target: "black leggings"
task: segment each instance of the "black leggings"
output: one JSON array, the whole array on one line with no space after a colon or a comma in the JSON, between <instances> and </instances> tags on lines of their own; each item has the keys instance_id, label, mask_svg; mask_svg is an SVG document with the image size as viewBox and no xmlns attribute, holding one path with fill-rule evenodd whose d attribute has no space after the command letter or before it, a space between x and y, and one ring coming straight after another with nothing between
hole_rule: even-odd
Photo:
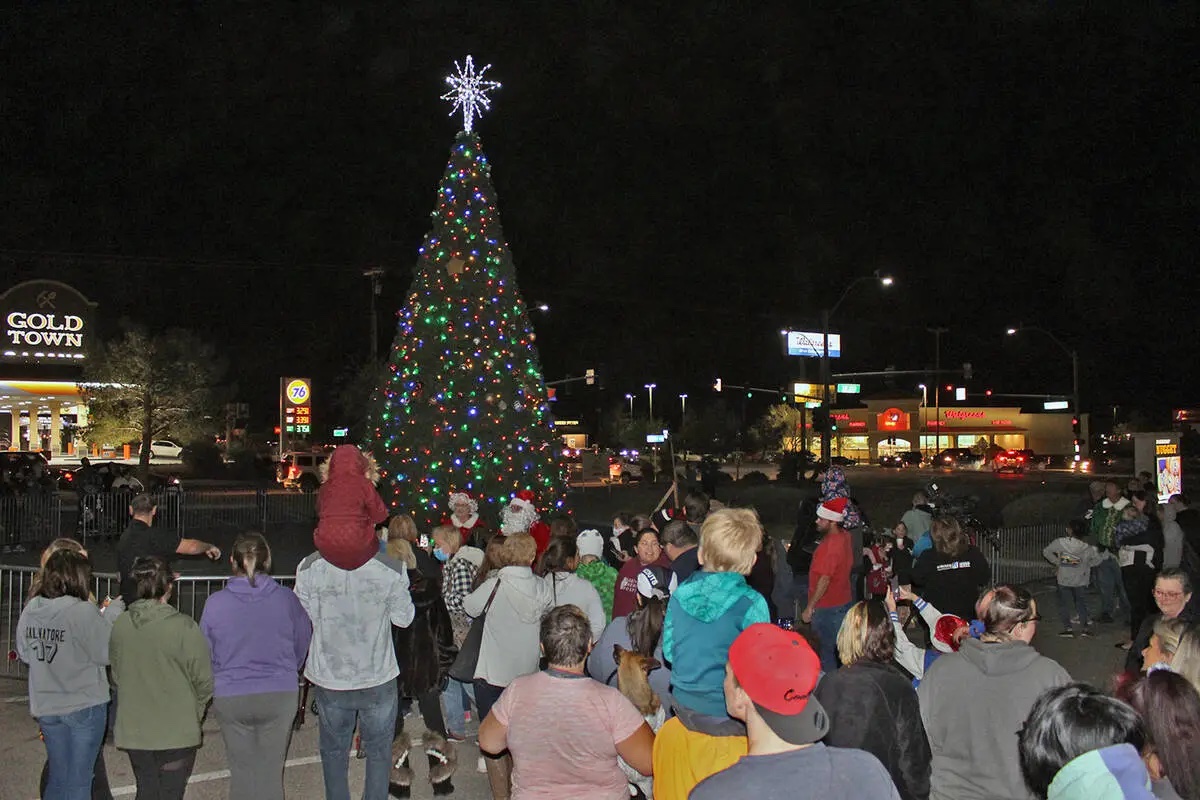
<instances>
[{"instance_id":1,"label":"black leggings","mask_svg":"<svg viewBox=\"0 0 1200 800\"><path fill-rule=\"evenodd\" d=\"M182 800L188 780L192 772L198 748L191 747L166 750L127 750L137 785L136 800Z\"/></svg>"},{"instance_id":2,"label":"black leggings","mask_svg":"<svg viewBox=\"0 0 1200 800\"><path fill-rule=\"evenodd\" d=\"M1131 639L1136 639L1142 624L1146 617L1155 610L1153 592L1156 573L1154 569L1144 564L1135 564L1121 568L1122 581L1129 600L1130 610L1130 623Z\"/></svg>"},{"instance_id":3,"label":"black leggings","mask_svg":"<svg viewBox=\"0 0 1200 800\"><path fill-rule=\"evenodd\" d=\"M426 729L445 738L446 734L444 716L441 705L441 690L435 688L415 698ZM399 736L404 730L404 722L406 714L411 702L411 698L401 698L400 707L396 716L395 729L395 735Z\"/></svg>"}]
</instances>

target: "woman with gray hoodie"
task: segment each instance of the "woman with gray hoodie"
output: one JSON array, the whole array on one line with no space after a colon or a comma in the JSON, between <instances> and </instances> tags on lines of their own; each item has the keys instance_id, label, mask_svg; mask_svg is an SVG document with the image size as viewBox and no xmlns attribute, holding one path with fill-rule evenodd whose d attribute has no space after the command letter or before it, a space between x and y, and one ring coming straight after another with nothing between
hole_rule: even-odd
<instances>
[{"instance_id":1,"label":"woman with gray hoodie","mask_svg":"<svg viewBox=\"0 0 1200 800\"><path fill-rule=\"evenodd\" d=\"M977 614L985 627L980 639L963 639L958 652L943 654L930 665L917 690L921 715L932 753L930 800L1027 800L1029 795L1018 762L1018 732L1042 691L1070 682L1069 674L1056 662L1038 653L1031 645L1039 618L1037 604L1028 590L1003 584L985 593L977 604Z\"/></svg>"},{"instance_id":2,"label":"woman with gray hoodie","mask_svg":"<svg viewBox=\"0 0 1200 800\"><path fill-rule=\"evenodd\" d=\"M520 533L507 536L498 550L499 569L492 573L470 594L463 599L463 610L474 619L486 613L474 683L476 705L480 720L485 718L506 687L516 678L538 672L540 657L540 626L542 618L555 604L550 585L532 571L531 566L537 554L537 545L531 535ZM494 798L508 798L512 757L505 755L498 757L485 757L485 764Z\"/></svg>"},{"instance_id":3,"label":"woman with gray hoodie","mask_svg":"<svg viewBox=\"0 0 1200 800\"><path fill-rule=\"evenodd\" d=\"M66 549L51 553L39 575L34 595L20 614L16 647L19 658L29 665L29 698L31 715L37 719L44 738L50 770L44 796L69 800L88 800L91 796L94 770L105 734L110 693L104 667L109 663L109 644L113 617L121 611L120 602L107 614L90 601L91 567L86 555Z\"/></svg>"},{"instance_id":4,"label":"woman with gray hoodie","mask_svg":"<svg viewBox=\"0 0 1200 800\"><path fill-rule=\"evenodd\" d=\"M1067 524L1066 535L1051 542L1043 551L1044 557L1057 567L1056 579L1059 610L1063 628L1059 635L1065 637L1074 637L1073 623L1077 623L1083 636L1091 636L1092 624L1088 614L1086 595L1092 568L1098 566L1102 559L1098 550L1085 539L1089 535L1088 523L1082 519L1074 519Z\"/></svg>"}]
</instances>

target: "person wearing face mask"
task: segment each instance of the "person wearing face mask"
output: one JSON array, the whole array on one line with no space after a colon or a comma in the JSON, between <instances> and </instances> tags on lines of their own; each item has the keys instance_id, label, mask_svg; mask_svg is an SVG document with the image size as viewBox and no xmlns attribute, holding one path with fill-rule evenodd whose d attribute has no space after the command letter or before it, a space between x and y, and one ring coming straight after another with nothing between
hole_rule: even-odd
<instances>
[{"instance_id":1,"label":"person wearing face mask","mask_svg":"<svg viewBox=\"0 0 1200 800\"><path fill-rule=\"evenodd\" d=\"M450 615L455 645L461 647L470 629L471 619L463 609L463 600L471 591L478 571L484 559L484 550L463 543L457 527L450 525L436 527L432 534L435 559L442 564L442 598ZM466 740L466 712L473 701L473 687L450 677L442 694L448 740L461 742Z\"/></svg>"}]
</instances>

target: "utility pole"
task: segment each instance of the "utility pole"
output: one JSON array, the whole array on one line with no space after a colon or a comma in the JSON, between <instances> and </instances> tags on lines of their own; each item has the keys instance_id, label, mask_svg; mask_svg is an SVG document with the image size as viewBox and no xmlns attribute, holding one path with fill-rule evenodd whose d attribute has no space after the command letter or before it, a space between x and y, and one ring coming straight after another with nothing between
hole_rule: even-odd
<instances>
[{"instance_id":1,"label":"utility pole","mask_svg":"<svg viewBox=\"0 0 1200 800\"><path fill-rule=\"evenodd\" d=\"M381 279L385 271L380 267L371 267L362 272L363 276L368 278L371 285L370 308L370 345L369 350L371 361L375 362L378 357L377 312L377 303L376 298L381 295Z\"/></svg>"},{"instance_id":2,"label":"utility pole","mask_svg":"<svg viewBox=\"0 0 1200 800\"><path fill-rule=\"evenodd\" d=\"M940 368L940 343L941 335L949 330L945 327L931 327L926 330L935 335L935 420L936 434L934 454L935 458L941 451L940 433L941 431L940 400L941 373Z\"/></svg>"}]
</instances>

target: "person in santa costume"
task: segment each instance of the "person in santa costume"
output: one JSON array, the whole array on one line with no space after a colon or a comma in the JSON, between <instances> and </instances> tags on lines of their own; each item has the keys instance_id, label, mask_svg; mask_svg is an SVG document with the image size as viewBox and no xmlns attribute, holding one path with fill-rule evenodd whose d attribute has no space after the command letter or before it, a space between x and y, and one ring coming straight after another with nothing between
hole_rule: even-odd
<instances>
[{"instance_id":1,"label":"person in santa costume","mask_svg":"<svg viewBox=\"0 0 1200 800\"><path fill-rule=\"evenodd\" d=\"M442 524L452 526L458 530L462 538L463 545L481 546L477 540L481 540L486 532L485 528L479 516L477 501L465 492L458 491L450 493L447 504L452 514Z\"/></svg>"},{"instance_id":2,"label":"person in santa costume","mask_svg":"<svg viewBox=\"0 0 1200 800\"><path fill-rule=\"evenodd\" d=\"M549 545L550 535L550 526L542 521L534 505L535 497L533 492L527 489L518 491L509 504L501 513L501 533L507 536L519 533L530 533L537 546L537 557L539 558Z\"/></svg>"}]
</instances>

